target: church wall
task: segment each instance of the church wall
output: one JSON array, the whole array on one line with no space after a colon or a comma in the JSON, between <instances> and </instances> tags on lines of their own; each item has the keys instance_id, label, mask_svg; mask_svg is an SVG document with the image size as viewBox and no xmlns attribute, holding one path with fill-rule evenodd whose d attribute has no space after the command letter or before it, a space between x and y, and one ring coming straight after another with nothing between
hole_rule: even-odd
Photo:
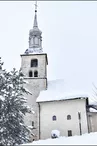
<instances>
[{"instance_id":1,"label":"church wall","mask_svg":"<svg viewBox=\"0 0 97 146\"><path fill-rule=\"evenodd\" d=\"M38 104L37 105L36 100L40 93L40 91L45 89L46 87L46 79L29 79L25 78L25 80L30 84L26 84L25 86L32 94L33 95L27 94L29 95L25 95L27 99L27 105L32 108L33 108L33 109L35 113L36 114L27 114L25 118L25 124L29 126L33 125L32 124L32 121L34 121L34 127L37 129L33 130L33 132L36 136L32 139L40 139L38 138L39 136L39 130L38 132L39 128L39 120L38 111L39 113Z\"/></svg>"},{"instance_id":2,"label":"church wall","mask_svg":"<svg viewBox=\"0 0 97 146\"><path fill-rule=\"evenodd\" d=\"M87 112L87 116L88 124L88 129L89 133L92 132L92 118L90 117L92 117L90 112Z\"/></svg>"},{"instance_id":3,"label":"church wall","mask_svg":"<svg viewBox=\"0 0 97 146\"><path fill-rule=\"evenodd\" d=\"M97 132L97 112L91 112L89 113L90 117L89 115L90 121L91 131L89 132Z\"/></svg>"},{"instance_id":4,"label":"church wall","mask_svg":"<svg viewBox=\"0 0 97 146\"><path fill-rule=\"evenodd\" d=\"M60 101L46 102L40 103L40 139L44 139L52 137L51 136L51 131L54 130L59 130L61 136L68 136L68 130L72 130L72 135L80 135L80 130L79 123L78 112L81 112L81 128L82 134L87 133L88 133L87 119L86 112L86 100L84 99L78 99L74 100L70 100ZM55 121L52 120L52 116L54 116L54 114L57 118L57 120ZM71 120L67 120L67 115L71 115Z\"/></svg>"}]
</instances>

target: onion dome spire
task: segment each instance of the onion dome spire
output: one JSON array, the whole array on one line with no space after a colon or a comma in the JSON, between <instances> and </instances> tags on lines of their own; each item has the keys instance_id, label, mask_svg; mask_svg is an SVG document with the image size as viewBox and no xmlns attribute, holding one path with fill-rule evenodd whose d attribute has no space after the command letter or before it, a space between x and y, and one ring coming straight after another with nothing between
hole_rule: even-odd
<instances>
[{"instance_id":1,"label":"onion dome spire","mask_svg":"<svg viewBox=\"0 0 97 146\"><path fill-rule=\"evenodd\" d=\"M36 0L35 7L35 12L34 23L33 28L36 27L38 27L37 18L37 2Z\"/></svg>"},{"instance_id":2,"label":"onion dome spire","mask_svg":"<svg viewBox=\"0 0 97 146\"><path fill-rule=\"evenodd\" d=\"M40 31L38 27L37 16L37 2L36 0L35 7L35 13L34 20L33 29L30 29L29 34L29 48L24 52L28 54L31 53L29 54L36 53L42 53L43 52L42 47L42 35L41 37L42 32Z\"/></svg>"}]
</instances>

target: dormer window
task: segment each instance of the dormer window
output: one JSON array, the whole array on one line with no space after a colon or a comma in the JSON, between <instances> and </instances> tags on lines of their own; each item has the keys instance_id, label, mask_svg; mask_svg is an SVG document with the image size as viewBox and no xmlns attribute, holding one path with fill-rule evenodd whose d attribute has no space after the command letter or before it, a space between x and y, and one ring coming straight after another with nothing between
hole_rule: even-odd
<instances>
[{"instance_id":1,"label":"dormer window","mask_svg":"<svg viewBox=\"0 0 97 146\"><path fill-rule=\"evenodd\" d=\"M38 77L38 71L34 71L34 77Z\"/></svg>"},{"instance_id":2,"label":"dormer window","mask_svg":"<svg viewBox=\"0 0 97 146\"><path fill-rule=\"evenodd\" d=\"M33 75L32 71L29 71L29 77L32 77Z\"/></svg>"},{"instance_id":3,"label":"dormer window","mask_svg":"<svg viewBox=\"0 0 97 146\"><path fill-rule=\"evenodd\" d=\"M31 67L37 67L38 65L38 60L36 59L32 59L31 62Z\"/></svg>"}]
</instances>

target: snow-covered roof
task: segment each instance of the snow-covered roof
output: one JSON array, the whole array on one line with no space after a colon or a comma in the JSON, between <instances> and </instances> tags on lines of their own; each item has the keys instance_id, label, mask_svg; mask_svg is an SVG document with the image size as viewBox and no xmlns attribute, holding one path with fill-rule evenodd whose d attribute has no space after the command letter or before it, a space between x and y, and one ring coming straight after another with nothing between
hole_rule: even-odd
<instances>
[{"instance_id":1,"label":"snow-covered roof","mask_svg":"<svg viewBox=\"0 0 97 146\"><path fill-rule=\"evenodd\" d=\"M90 112L97 113L97 110L93 108L90 108Z\"/></svg>"},{"instance_id":2,"label":"snow-covered roof","mask_svg":"<svg viewBox=\"0 0 97 146\"><path fill-rule=\"evenodd\" d=\"M63 100L72 99L80 98L84 98L88 97L88 94L86 93L76 91L78 92L75 92L69 88L68 89L68 84L63 81L65 80L59 79L58 80L48 81L48 86L47 90L41 91L39 96L36 101L36 102L40 102L53 101Z\"/></svg>"},{"instance_id":3,"label":"snow-covered roof","mask_svg":"<svg viewBox=\"0 0 97 146\"><path fill-rule=\"evenodd\" d=\"M43 53L43 52L42 48L37 48L31 47L33 48L28 48L25 52L25 54L34 54L32 53L37 54Z\"/></svg>"}]
</instances>

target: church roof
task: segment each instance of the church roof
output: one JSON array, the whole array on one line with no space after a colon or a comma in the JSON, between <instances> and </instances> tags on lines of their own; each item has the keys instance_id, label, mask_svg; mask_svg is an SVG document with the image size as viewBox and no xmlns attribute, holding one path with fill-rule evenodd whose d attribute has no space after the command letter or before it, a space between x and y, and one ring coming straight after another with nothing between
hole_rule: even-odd
<instances>
[{"instance_id":1,"label":"church roof","mask_svg":"<svg viewBox=\"0 0 97 146\"><path fill-rule=\"evenodd\" d=\"M41 91L39 96L36 101L37 102L41 102L54 101L65 100L72 99L83 98L87 98L88 96L88 94L86 93L76 91L78 92L76 92L72 91L69 87L67 83L64 82L64 80L58 79L59 80L48 81L48 86L47 90Z\"/></svg>"},{"instance_id":2,"label":"church roof","mask_svg":"<svg viewBox=\"0 0 97 146\"><path fill-rule=\"evenodd\" d=\"M92 108L91 107L89 111L93 113L97 113L97 110Z\"/></svg>"}]
</instances>

